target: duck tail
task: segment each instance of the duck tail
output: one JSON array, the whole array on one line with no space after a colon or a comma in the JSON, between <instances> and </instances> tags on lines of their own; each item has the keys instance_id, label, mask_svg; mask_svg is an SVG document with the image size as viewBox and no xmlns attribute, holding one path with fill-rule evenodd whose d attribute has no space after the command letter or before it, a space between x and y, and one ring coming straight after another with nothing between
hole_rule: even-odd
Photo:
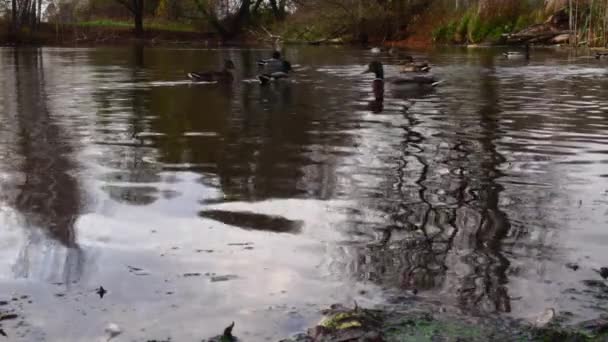
<instances>
[{"instance_id":1,"label":"duck tail","mask_svg":"<svg viewBox=\"0 0 608 342\"><path fill-rule=\"evenodd\" d=\"M267 75L259 75L258 78L259 82L260 80L261 85L266 85L271 81L271 77Z\"/></svg>"},{"instance_id":2,"label":"duck tail","mask_svg":"<svg viewBox=\"0 0 608 342\"><path fill-rule=\"evenodd\" d=\"M445 82L444 80L440 80L435 82L434 82L430 85L433 87L435 87Z\"/></svg>"},{"instance_id":3,"label":"duck tail","mask_svg":"<svg viewBox=\"0 0 608 342\"><path fill-rule=\"evenodd\" d=\"M198 80L200 77L195 73L189 73L187 74L188 78L190 78L192 80Z\"/></svg>"}]
</instances>

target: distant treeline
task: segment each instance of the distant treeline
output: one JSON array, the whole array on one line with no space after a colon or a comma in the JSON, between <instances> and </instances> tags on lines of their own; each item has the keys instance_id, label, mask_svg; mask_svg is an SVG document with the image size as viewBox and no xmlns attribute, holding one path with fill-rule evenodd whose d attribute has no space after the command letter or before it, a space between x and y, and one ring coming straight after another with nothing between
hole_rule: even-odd
<instances>
[{"instance_id":1,"label":"distant treeline","mask_svg":"<svg viewBox=\"0 0 608 342\"><path fill-rule=\"evenodd\" d=\"M61 25L102 26L131 27L136 37L145 37L146 30L154 28L216 34L221 40L231 40L253 35L261 39L307 42L340 41L366 42L371 41L400 41L413 34L426 35L435 42L458 43L476 43L486 41L496 41L507 34L515 32L534 24L542 23L555 12L567 13L568 28L573 33L569 40L573 44L605 45L608 31L608 1L602 0L0 0L0 17L10 36L15 37L24 32L34 32L40 29L42 23Z\"/></svg>"}]
</instances>

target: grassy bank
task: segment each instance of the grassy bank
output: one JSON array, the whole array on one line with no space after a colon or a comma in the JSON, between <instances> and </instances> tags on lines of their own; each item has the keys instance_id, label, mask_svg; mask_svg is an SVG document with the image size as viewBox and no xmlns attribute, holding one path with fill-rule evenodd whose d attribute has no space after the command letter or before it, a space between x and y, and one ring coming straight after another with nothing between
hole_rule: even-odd
<instances>
[{"instance_id":1,"label":"grassy bank","mask_svg":"<svg viewBox=\"0 0 608 342\"><path fill-rule=\"evenodd\" d=\"M541 23L546 19L543 11L539 10L528 9L514 16L505 16L501 15L491 16L484 16L478 12L476 8L453 16L452 18L446 19L432 31L432 40L436 43L454 43L458 44L473 43L500 43L504 34L508 34L517 32L534 24Z\"/></svg>"},{"instance_id":2,"label":"grassy bank","mask_svg":"<svg viewBox=\"0 0 608 342\"><path fill-rule=\"evenodd\" d=\"M195 33L199 32L199 28L189 23L166 21L151 20L149 21L144 21L144 28L149 31L179 32L186 32ZM80 27L103 28L126 29L131 30L134 22L126 20L102 19L97 19L96 20L86 21L73 24Z\"/></svg>"}]
</instances>

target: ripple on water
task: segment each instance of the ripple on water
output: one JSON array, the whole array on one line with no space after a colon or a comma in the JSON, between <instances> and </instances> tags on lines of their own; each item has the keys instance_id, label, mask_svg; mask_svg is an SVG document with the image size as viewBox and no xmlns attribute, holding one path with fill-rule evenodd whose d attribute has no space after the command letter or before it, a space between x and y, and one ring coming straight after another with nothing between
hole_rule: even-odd
<instances>
[{"instance_id":1,"label":"ripple on water","mask_svg":"<svg viewBox=\"0 0 608 342\"><path fill-rule=\"evenodd\" d=\"M77 341L107 317L133 324L124 338L138 340L137 332L166 333L156 322L160 312L167 326L183 326L170 334L175 340L194 340L230 320L255 336L286 337L284 310L266 310L270 307L295 306L313 325L320 304L355 301L371 307L387 292L417 291L419 299L429 298L477 314L499 313L524 318L554 306L572 312L577 319L597 316L606 300L598 295L593 269L608 264L605 251L608 147L608 93L603 65L541 54L526 63L512 63L491 54L432 52L433 72L447 82L434 89L408 91L386 87L381 101L372 93L372 75L360 75L371 57L351 49L286 48L287 57L305 66L293 74L296 81L261 88L255 82L196 86L184 80L184 70L215 66L228 56L244 66L264 57L267 51L241 50L146 49L23 50L16 69L15 54L0 50L0 220L7 229L1 231L0 288L10 290L31 285L37 297L28 315L52 337L69 334ZM88 300L75 294L91 280L108 287L110 294L88 311L86 320L71 304ZM70 283L59 306L48 287L47 277ZM205 273L212 276L235 275L235 281L198 282ZM133 276L124 265L145 269L147 276ZM390 59L385 59L387 77L397 75ZM141 320L132 308L151 313L150 320ZM251 78L255 72L244 67L238 77ZM572 261L581 267L575 272L564 266Z\"/></svg>"}]
</instances>

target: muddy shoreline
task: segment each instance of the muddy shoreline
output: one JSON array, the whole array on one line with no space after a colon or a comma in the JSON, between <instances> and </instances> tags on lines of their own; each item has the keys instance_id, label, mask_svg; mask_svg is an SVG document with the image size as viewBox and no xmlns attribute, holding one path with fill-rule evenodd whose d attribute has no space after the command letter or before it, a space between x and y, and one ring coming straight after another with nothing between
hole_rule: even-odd
<instances>
[{"instance_id":1,"label":"muddy shoreline","mask_svg":"<svg viewBox=\"0 0 608 342\"><path fill-rule=\"evenodd\" d=\"M608 341L608 317L604 316L574 324L568 324L568 313L559 314L550 309L538 316L533 323L526 321L490 315L483 316L469 316L450 311L443 308L417 302L411 296L409 304L385 305L371 309L358 307L356 303L349 307L339 304L332 305L319 313L323 317L318 324L306 330L275 342L351 342L454 341L481 342L493 340L504 341L526 341L537 342L551 341L596 342ZM32 299L26 295L0 300L0 338L32 338L27 315L22 313L23 307L32 303ZM203 342L225 342L248 341L247 336L239 332L239 321L229 323L214 336L201 336ZM113 322L105 325L99 332L99 341L121 340L121 335L130 328ZM173 340L171 336L152 338L143 333L138 341L156 342Z\"/></svg>"}]
</instances>

